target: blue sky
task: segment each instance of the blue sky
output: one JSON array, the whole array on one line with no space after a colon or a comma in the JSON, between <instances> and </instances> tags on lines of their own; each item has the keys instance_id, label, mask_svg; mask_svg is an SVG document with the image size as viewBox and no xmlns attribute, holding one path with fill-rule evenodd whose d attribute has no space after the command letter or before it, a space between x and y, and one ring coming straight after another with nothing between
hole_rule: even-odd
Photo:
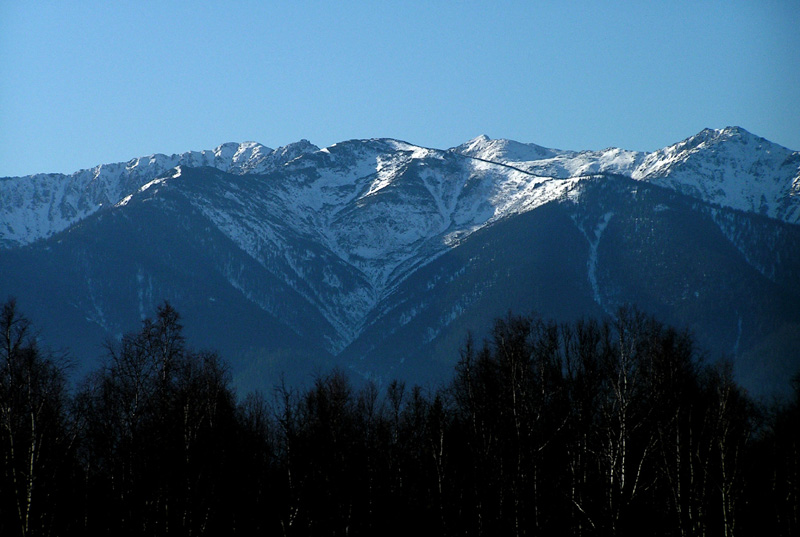
<instances>
[{"instance_id":1,"label":"blue sky","mask_svg":"<svg viewBox=\"0 0 800 537\"><path fill-rule=\"evenodd\" d=\"M0 176L71 171L157 152L170 153L213 148L223 142L255 140L273 148L305 138L321 147L352 138L391 137L430 147L448 148L481 134L565 149L600 149L612 146L649 151L674 143L705 128L737 125L792 149L800 150L800 0L628 2L443 1L234 2L54 2L0 0Z\"/></svg>"}]
</instances>

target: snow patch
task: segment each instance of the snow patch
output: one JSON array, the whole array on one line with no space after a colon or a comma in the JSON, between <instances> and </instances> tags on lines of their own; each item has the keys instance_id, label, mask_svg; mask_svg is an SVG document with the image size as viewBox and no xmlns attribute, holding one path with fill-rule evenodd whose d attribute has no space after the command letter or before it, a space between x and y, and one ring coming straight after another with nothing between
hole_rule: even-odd
<instances>
[{"instance_id":1,"label":"snow patch","mask_svg":"<svg viewBox=\"0 0 800 537\"><path fill-rule=\"evenodd\" d=\"M587 233L583 226L578 221L574 215L573 220L578 228L589 242L589 256L587 262L587 277L592 288L593 298L596 303L608 313L611 313L609 308L605 305L602 297L597 275L598 257L598 251L601 238L607 226L614 214L613 212L606 212L599 220L594 227L591 233Z\"/></svg>"}]
</instances>

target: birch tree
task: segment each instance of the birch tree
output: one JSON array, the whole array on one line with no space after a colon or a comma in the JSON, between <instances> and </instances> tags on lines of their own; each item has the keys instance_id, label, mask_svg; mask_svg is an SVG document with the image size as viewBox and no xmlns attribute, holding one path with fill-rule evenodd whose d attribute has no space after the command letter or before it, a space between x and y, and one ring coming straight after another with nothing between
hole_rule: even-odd
<instances>
[{"instance_id":1,"label":"birch tree","mask_svg":"<svg viewBox=\"0 0 800 537\"><path fill-rule=\"evenodd\" d=\"M0 529L4 534L25 536L47 533L53 525L58 506L58 475L68 461L72 448L74 435L67 425L65 381L63 368L57 365L54 359L39 349L34 339L30 322L16 310L16 302L12 299L4 304L0 313L0 333L3 341L0 359L0 449L2 469L0 495Z\"/></svg>"}]
</instances>

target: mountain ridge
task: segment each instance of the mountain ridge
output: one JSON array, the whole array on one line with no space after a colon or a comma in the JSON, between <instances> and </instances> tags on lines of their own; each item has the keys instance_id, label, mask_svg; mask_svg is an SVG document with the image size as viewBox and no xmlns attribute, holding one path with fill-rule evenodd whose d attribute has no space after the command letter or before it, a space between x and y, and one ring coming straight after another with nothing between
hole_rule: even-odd
<instances>
[{"instance_id":1,"label":"mountain ridge","mask_svg":"<svg viewBox=\"0 0 800 537\"><path fill-rule=\"evenodd\" d=\"M338 143L322 150L305 139L274 150L255 142L225 143L212 150L194 151L171 155L155 154L118 163L104 164L69 174L37 174L28 176L0 178L0 247L18 246L49 236L96 211L114 205L149 181L177 166L209 166L238 175L270 173L298 157L317 152L328 153L349 143L379 143L396 151L410 151L417 159L426 154L453 153L505 166L536 176L562 179L595 173L618 173L678 190L703 200L735 208L759 213L793 223L800 223L800 152L792 151L753 135L738 126L721 129L706 129L695 135L663 149L648 153L613 148L597 151L566 151L501 139L491 139L484 135L447 150L430 149L391 139L354 140ZM749 144L757 151L736 151ZM712 167L707 164L709 154L717 161ZM772 177L762 177L776 170Z\"/></svg>"},{"instance_id":2,"label":"mountain ridge","mask_svg":"<svg viewBox=\"0 0 800 537\"><path fill-rule=\"evenodd\" d=\"M482 136L444 151L392 139L347 140L321 149L305 140L273 150L253 142L224 144L211 151L145 157L66 175L0 179L0 281L0 292L36 296L45 317L69 310L81 322L113 336L147 313L159 298L171 299L199 315L205 341L218 347L220 304L249 315L274 341L224 325L246 341L237 352L237 370L253 372L254 364L277 363L311 351L365 375L384 378L404 363L431 364L456 354L466 326L488 326L498 306L535 309L565 321L578 315L607 313L627 302L641 302L670 321L693 325L715 351L741 356L764 344L792 347L763 326L774 322L782 334L792 334L800 322L785 303L800 299L800 273L797 181L800 155L739 129L706 130L665 149L648 154L613 148L597 151L567 151ZM733 314L707 314L723 302ZM766 200L743 195L760 188ZM200 262L203 286L192 280ZM617 260L624 260L630 275L616 269Z\"/></svg>"}]
</instances>

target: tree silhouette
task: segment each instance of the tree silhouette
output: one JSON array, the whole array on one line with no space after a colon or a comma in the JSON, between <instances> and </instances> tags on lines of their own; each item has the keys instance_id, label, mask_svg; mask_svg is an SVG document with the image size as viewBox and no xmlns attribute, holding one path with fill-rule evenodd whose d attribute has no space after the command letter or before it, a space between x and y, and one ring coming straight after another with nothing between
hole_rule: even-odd
<instances>
[{"instance_id":1,"label":"tree silhouette","mask_svg":"<svg viewBox=\"0 0 800 537\"><path fill-rule=\"evenodd\" d=\"M68 423L64 370L53 358L39 349L33 336L30 322L18 312L15 299L9 299L2 307L0 314L0 332L2 339L0 354L0 448L3 454L0 487L0 534L25 536L48 533L53 527L60 512L50 508L65 498L64 481L69 479L69 463L74 437L74 430Z\"/></svg>"},{"instance_id":2,"label":"tree silhouette","mask_svg":"<svg viewBox=\"0 0 800 537\"><path fill-rule=\"evenodd\" d=\"M479 343L467 337L451 384L431 391L395 380L383 386L366 380L355 384L339 369L318 377L308 390L279 385L271 399L258 393L236 397L226 365L215 352L191 350L184 339L179 314L166 302L135 331L110 344L105 365L87 377L70 398L59 362L36 346L31 326L11 300L3 306L0 375L0 529L3 535L73 534L156 535L406 535L412 531L449 535L746 535L755 534L794 535L798 527L798 446L800 381L791 402L762 411L735 382L730 364L705 362L690 333L678 331L631 307L606 320L589 319L561 325L532 316L508 315L495 321L488 339Z\"/></svg>"}]
</instances>

